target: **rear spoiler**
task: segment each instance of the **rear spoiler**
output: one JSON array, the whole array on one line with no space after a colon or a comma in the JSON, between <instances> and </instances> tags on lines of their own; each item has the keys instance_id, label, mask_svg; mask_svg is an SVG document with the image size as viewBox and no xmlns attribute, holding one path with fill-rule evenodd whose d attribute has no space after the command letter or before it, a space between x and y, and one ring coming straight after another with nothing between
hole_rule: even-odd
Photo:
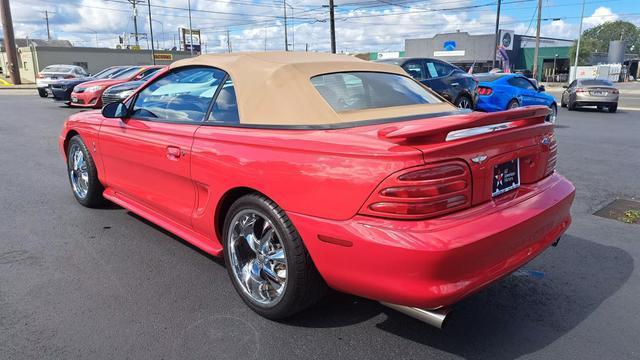
<instances>
[{"instance_id":1,"label":"rear spoiler","mask_svg":"<svg viewBox=\"0 0 640 360\"><path fill-rule=\"evenodd\" d=\"M550 109L545 106L537 105L524 107L493 113L474 112L458 115L447 116L409 122L402 125L395 125L384 127L378 131L378 136L389 139L406 139L419 138L435 142L450 141L513 128L530 126L544 123L545 119L550 114Z\"/></svg>"}]
</instances>

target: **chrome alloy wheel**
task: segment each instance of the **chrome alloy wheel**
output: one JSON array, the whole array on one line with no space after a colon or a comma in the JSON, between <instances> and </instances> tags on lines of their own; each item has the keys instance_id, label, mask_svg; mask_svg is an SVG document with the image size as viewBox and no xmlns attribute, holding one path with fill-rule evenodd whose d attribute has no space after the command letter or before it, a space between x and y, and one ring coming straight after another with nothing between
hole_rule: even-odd
<instances>
[{"instance_id":1,"label":"chrome alloy wheel","mask_svg":"<svg viewBox=\"0 0 640 360\"><path fill-rule=\"evenodd\" d=\"M230 223L227 242L232 271L237 282L245 293L255 302L264 306L275 306L281 299L287 284L287 264L286 253L280 237L273 223L257 210L247 209L241 211L235 215Z\"/></svg>"},{"instance_id":2,"label":"chrome alloy wheel","mask_svg":"<svg viewBox=\"0 0 640 360\"><path fill-rule=\"evenodd\" d=\"M86 162L81 147L77 144L73 144L70 149L69 154L71 161L69 171L72 187L74 192L79 198L84 199L87 195L89 188L89 176Z\"/></svg>"},{"instance_id":3,"label":"chrome alloy wheel","mask_svg":"<svg viewBox=\"0 0 640 360\"><path fill-rule=\"evenodd\" d=\"M458 107L458 108L465 109L471 109L471 104L469 100L465 97L463 97L459 100Z\"/></svg>"}]
</instances>

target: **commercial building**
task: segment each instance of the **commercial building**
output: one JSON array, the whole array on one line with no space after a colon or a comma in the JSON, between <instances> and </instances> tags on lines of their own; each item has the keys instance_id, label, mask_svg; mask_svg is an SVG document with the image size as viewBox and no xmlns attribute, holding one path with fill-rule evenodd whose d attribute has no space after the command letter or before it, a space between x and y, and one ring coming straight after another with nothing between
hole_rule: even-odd
<instances>
[{"instance_id":1,"label":"commercial building","mask_svg":"<svg viewBox=\"0 0 640 360\"><path fill-rule=\"evenodd\" d=\"M473 35L466 32L454 32L456 33L438 34L431 38L405 39L405 56L410 57L427 57L441 59L457 65L466 70L474 64L474 72L485 72L490 70L494 67L493 63L495 50L495 34L489 34ZM565 81L569 71L569 50L574 40L541 37L540 42L539 55L537 60L539 72L538 79L548 81ZM535 36L517 35L512 31L500 30L500 42L505 47L510 63L510 70L532 70L534 62Z\"/></svg>"},{"instance_id":2,"label":"commercial building","mask_svg":"<svg viewBox=\"0 0 640 360\"><path fill-rule=\"evenodd\" d=\"M122 65L147 65L153 62L150 50L133 50L104 48L74 47L68 41L58 40L49 41L28 39L16 39L16 45L18 49L19 66L21 78L24 83L34 83L38 72L49 65L58 64L71 64L81 66L91 73L96 73L109 66ZM173 62L190 56L189 52L161 50L155 53L156 64L167 65ZM6 68L6 56L3 48L0 48L0 67Z\"/></svg>"}]
</instances>

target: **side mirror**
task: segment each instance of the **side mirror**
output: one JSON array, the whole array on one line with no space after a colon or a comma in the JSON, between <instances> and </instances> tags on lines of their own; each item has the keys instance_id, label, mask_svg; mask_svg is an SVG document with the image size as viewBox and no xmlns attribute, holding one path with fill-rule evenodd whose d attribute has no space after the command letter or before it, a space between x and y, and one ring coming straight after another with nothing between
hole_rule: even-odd
<instances>
[{"instance_id":1,"label":"side mirror","mask_svg":"<svg viewBox=\"0 0 640 360\"><path fill-rule=\"evenodd\" d=\"M538 91L541 92L545 92L545 87L544 85L541 85L538 87Z\"/></svg>"},{"instance_id":2,"label":"side mirror","mask_svg":"<svg viewBox=\"0 0 640 360\"><path fill-rule=\"evenodd\" d=\"M102 116L106 118L125 118L128 114L128 109L126 105L121 102L113 102L106 105L102 108Z\"/></svg>"}]
</instances>

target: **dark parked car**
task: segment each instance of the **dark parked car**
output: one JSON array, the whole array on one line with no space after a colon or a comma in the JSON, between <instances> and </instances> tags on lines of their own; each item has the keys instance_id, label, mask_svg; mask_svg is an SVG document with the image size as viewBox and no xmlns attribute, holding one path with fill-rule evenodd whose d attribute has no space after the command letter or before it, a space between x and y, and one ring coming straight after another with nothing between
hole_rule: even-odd
<instances>
[{"instance_id":1,"label":"dark parked car","mask_svg":"<svg viewBox=\"0 0 640 360\"><path fill-rule=\"evenodd\" d=\"M142 79L127 82L111 86L104 91L102 95L102 106L112 102L122 101L128 97L139 87L152 77L156 75L157 71L161 70L162 66L157 68L153 68L150 72L146 73Z\"/></svg>"},{"instance_id":2,"label":"dark parked car","mask_svg":"<svg viewBox=\"0 0 640 360\"><path fill-rule=\"evenodd\" d=\"M456 66L443 61L427 58L399 58L393 59L378 60L380 62L394 64L400 66L409 74L414 78L430 88L450 102L461 108L465 108L474 109L477 103L478 97L477 89L478 83L474 77Z\"/></svg>"},{"instance_id":3,"label":"dark parked car","mask_svg":"<svg viewBox=\"0 0 640 360\"><path fill-rule=\"evenodd\" d=\"M50 84L49 85L49 91L53 96L54 100L63 101L70 101L70 96L75 86L88 81L103 79L108 79L131 67L132 66L114 66L105 69L92 76L81 78L65 80L59 80Z\"/></svg>"}]
</instances>

